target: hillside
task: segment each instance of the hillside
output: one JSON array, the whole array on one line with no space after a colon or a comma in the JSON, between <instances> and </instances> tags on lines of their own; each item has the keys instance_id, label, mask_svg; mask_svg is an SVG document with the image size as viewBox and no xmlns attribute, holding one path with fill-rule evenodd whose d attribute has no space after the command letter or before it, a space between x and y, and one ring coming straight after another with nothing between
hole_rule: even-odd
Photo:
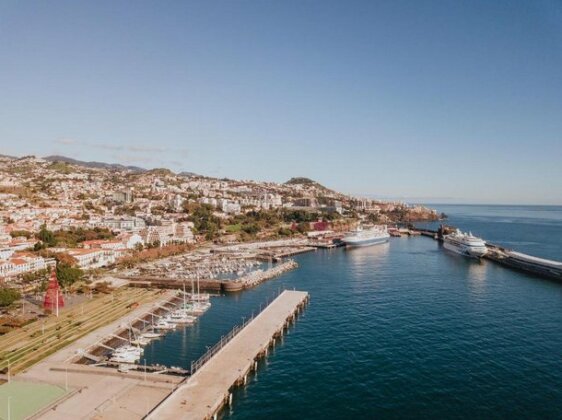
<instances>
[{"instance_id":1,"label":"hillside","mask_svg":"<svg viewBox=\"0 0 562 420\"><path fill-rule=\"evenodd\" d=\"M111 164L103 162L91 161L83 161L63 156L57 155L53 155L42 158L51 162L63 162L79 166L90 168L100 169L121 170L129 170L137 172L145 172L147 169L135 166L128 166L120 164L113 163Z\"/></svg>"}]
</instances>

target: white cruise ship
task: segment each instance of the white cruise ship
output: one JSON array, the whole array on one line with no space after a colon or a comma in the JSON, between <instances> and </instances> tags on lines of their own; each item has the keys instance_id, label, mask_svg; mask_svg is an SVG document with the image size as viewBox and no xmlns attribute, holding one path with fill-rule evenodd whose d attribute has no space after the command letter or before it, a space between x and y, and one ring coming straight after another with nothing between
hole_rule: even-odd
<instances>
[{"instance_id":1,"label":"white cruise ship","mask_svg":"<svg viewBox=\"0 0 562 420\"><path fill-rule=\"evenodd\" d=\"M364 229L361 227L359 227L355 230L350 232L341 239L347 246L352 247L367 246L384 243L388 241L390 237L386 225L382 226L375 226L369 229Z\"/></svg>"},{"instance_id":2,"label":"white cruise ship","mask_svg":"<svg viewBox=\"0 0 562 420\"><path fill-rule=\"evenodd\" d=\"M454 233L444 236L443 239L444 248L467 257L479 258L485 255L487 251L487 248L484 240L480 238L473 236L472 233L464 233L457 229Z\"/></svg>"}]
</instances>

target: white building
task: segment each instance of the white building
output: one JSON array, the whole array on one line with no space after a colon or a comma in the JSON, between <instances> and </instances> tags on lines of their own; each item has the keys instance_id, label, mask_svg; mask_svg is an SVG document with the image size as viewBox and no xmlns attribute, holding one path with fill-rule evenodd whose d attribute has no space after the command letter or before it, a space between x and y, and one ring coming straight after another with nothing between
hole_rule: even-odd
<instances>
[{"instance_id":1,"label":"white building","mask_svg":"<svg viewBox=\"0 0 562 420\"><path fill-rule=\"evenodd\" d=\"M116 254L113 250L107 249L103 249L100 248L96 249L76 249L68 250L68 254L77 260L77 265L81 268L86 268L86 269L103 267L115 263L116 258Z\"/></svg>"},{"instance_id":2,"label":"white building","mask_svg":"<svg viewBox=\"0 0 562 420\"><path fill-rule=\"evenodd\" d=\"M14 277L23 274L37 271L48 268L49 266L53 266L55 263L54 259L50 258L47 259L30 254L16 254L5 260L0 260L0 277Z\"/></svg>"},{"instance_id":3,"label":"white building","mask_svg":"<svg viewBox=\"0 0 562 420\"><path fill-rule=\"evenodd\" d=\"M136 217L131 217L125 218L105 218L95 224L100 227L104 227L108 228L112 230L123 231L130 231L139 230L145 227L145 223L143 219Z\"/></svg>"},{"instance_id":4,"label":"white building","mask_svg":"<svg viewBox=\"0 0 562 420\"><path fill-rule=\"evenodd\" d=\"M189 243L194 242L194 236L192 231L193 223L189 222L175 223L171 222L161 226L149 226L141 232L141 236L143 239L145 244L153 244L157 242L162 246L164 246L174 242Z\"/></svg>"}]
</instances>

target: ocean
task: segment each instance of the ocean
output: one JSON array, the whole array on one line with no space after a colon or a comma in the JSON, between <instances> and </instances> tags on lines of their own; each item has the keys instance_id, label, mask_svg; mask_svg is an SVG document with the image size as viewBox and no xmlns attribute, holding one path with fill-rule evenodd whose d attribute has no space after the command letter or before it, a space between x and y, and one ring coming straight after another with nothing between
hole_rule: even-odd
<instances>
[{"instance_id":1,"label":"ocean","mask_svg":"<svg viewBox=\"0 0 562 420\"><path fill-rule=\"evenodd\" d=\"M212 307L195 325L178 330L151 344L145 351L146 362L186 367L232 328L284 288L309 291L311 303L278 346L262 361L246 387L235 390L233 407L222 413L223 418L234 419L460 418L562 418L562 285L505 268L488 261L471 260L445 251L438 242L426 237L394 238L387 244L364 248L324 250L297 256L300 268L245 292L212 298ZM541 257L562 260L562 207L433 205L450 216L447 222L496 243Z\"/></svg>"}]
</instances>

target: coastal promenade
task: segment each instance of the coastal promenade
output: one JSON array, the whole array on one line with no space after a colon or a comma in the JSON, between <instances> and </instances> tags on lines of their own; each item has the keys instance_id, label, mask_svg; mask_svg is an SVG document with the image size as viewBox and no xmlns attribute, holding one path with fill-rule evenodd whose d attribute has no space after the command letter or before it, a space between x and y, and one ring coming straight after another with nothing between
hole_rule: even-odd
<instances>
[{"instance_id":1,"label":"coastal promenade","mask_svg":"<svg viewBox=\"0 0 562 420\"><path fill-rule=\"evenodd\" d=\"M148 419L207 419L215 417L224 405L231 402L231 388L236 385L246 383L248 373L256 367L256 362L260 355L266 355L269 347L277 336L281 335L286 325L293 320L297 313L305 304L308 300L309 296L307 292L295 291L283 291L273 302L251 321L221 349L149 414Z\"/></svg>"},{"instance_id":2,"label":"coastal promenade","mask_svg":"<svg viewBox=\"0 0 562 420\"><path fill-rule=\"evenodd\" d=\"M129 325L160 304L168 301L175 295L172 291L152 294L153 298L144 302L127 314L93 331L37 363L14 377L22 386L38 384L50 384L64 390L65 396L35 413L31 418L38 419L73 419L86 418L109 419L140 419L153 407L172 391L183 378L170 375L143 375L136 372L120 373L113 369L73 364L73 360L86 349L98 343L123 326Z\"/></svg>"}]
</instances>

